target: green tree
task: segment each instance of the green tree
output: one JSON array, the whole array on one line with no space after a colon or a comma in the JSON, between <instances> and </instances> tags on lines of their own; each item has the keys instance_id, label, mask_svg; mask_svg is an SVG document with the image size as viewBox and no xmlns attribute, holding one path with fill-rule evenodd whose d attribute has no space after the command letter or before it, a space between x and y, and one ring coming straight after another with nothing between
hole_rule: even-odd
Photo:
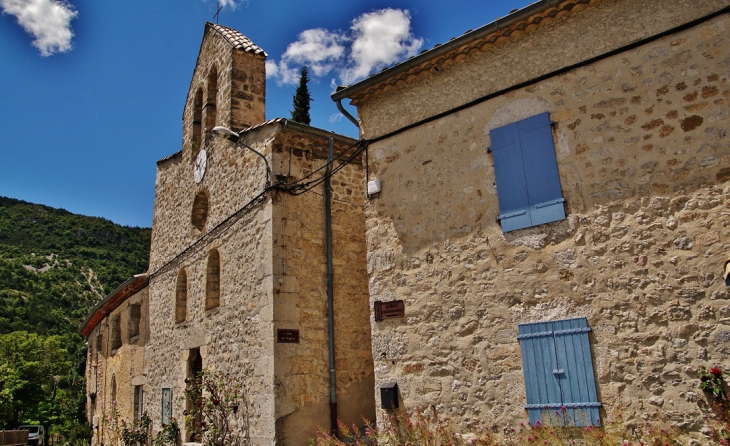
<instances>
[{"instance_id":1,"label":"green tree","mask_svg":"<svg viewBox=\"0 0 730 446\"><path fill-rule=\"evenodd\" d=\"M309 114L311 98L307 84L309 80L307 67L305 66L301 69L299 86L298 86L293 99L293 108L291 120L309 125L312 122Z\"/></svg>"},{"instance_id":2,"label":"green tree","mask_svg":"<svg viewBox=\"0 0 730 446\"><path fill-rule=\"evenodd\" d=\"M74 372L71 359L66 349L62 348L62 339L57 336L46 336L25 332L15 332L0 336L0 426L14 428L21 424L35 424L40 423L46 425L58 418L62 409L61 401L66 398L68 391L60 388Z\"/></svg>"}]
</instances>

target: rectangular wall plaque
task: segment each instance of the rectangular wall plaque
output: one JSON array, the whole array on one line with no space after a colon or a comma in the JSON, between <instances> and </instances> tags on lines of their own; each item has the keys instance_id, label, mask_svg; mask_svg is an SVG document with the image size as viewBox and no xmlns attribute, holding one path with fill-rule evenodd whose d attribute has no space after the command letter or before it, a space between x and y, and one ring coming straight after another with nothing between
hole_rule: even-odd
<instances>
[{"instance_id":1,"label":"rectangular wall plaque","mask_svg":"<svg viewBox=\"0 0 730 446\"><path fill-rule=\"evenodd\" d=\"M299 329L277 329L277 343L300 343Z\"/></svg>"},{"instance_id":2,"label":"rectangular wall plaque","mask_svg":"<svg viewBox=\"0 0 730 446\"><path fill-rule=\"evenodd\" d=\"M172 393L170 388L162 388L162 413L161 422L164 424L169 424L171 419L172 409L172 397L171 393Z\"/></svg>"},{"instance_id":3,"label":"rectangular wall plaque","mask_svg":"<svg viewBox=\"0 0 730 446\"><path fill-rule=\"evenodd\" d=\"M377 321L381 321L385 319L392 318L404 317L405 312L405 308L404 301L400 300L386 302L378 301L374 302L375 320Z\"/></svg>"}]
</instances>

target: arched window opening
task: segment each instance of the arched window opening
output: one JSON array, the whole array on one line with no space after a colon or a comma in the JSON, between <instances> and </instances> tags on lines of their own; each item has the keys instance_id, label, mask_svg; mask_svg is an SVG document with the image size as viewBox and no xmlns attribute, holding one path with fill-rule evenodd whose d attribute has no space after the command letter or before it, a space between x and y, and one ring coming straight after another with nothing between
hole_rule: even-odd
<instances>
[{"instance_id":1,"label":"arched window opening","mask_svg":"<svg viewBox=\"0 0 730 446\"><path fill-rule=\"evenodd\" d=\"M176 288L175 309L175 322L180 323L185 321L187 316L187 275L185 270L181 270L178 276Z\"/></svg>"},{"instance_id":2,"label":"arched window opening","mask_svg":"<svg viewBox=\"0 0 730 446\"><path fill-rule=\"evenodd\" d=\"M220 305L220 257L219 252L214 248L209 254L207 263L206 284L206 311L217 307Z\"/></svg>"},{"instance_id":3,"label":"arched window opening","mask_svg":"<svg viewBox=\"0 0 730 446\"><path fill-rule=\"evenodd\" d=\"M207 85L207 90L205 106L206 114L206 121L205 134L206 140L212 136L212 130L216 124L216 118L217 114L216 109L218 86L217 88L218 78L217 66L213 66L208 74Z\"/></svg>"},{"instance_id":4,"label":"arched window opening","mask_svg":"<svg viewBox=\"0 0 730 446\"><path fill-rule=\"evenodd\" d=\"M194 154L201 145L201 125L202 119L203 97L203 93L201 88L198 88L195 94L193 106L194 108L193 112L192 131L192 147Z\"/></svg>"},{"instance_id":5,"label":"arched window opening","mask_svg":"<svg viewBox=\"0 0 730 446\"><path fill-rule=\"evenodd\" d=\"M112 405L116 404L117 398L117 385L115 376L113 373L111 383L111 401Z\"/></svg>"},{"instance_id":6,"label":"arched window opening","mask_svg":"<svg viewBox=\"0 0 730 446\"><path fill-rule=\"evenodd\" d=\"M194 227L200 231L204 229L207 218L208 212L208 196L205 191L201 191L196 194L194 199L191 217L191 221Z\"/></svg>"},{"instance_id":7,"label":"arched window opening","mask_svg":"<svg viewBox=\"0 0 730 446\"><path fill-rule=\"evenodd\" d=\"M130 340L140 335L141 311L141 304L131 304L129 307L128 334L128 337Z\"/></svg>"},{"instance_id":8,"label":"arched window opening","mask_svg":"<svg viewBox=\"0 0 730 446\"><path fill-rule=\"evenodd\" d=\"M112 317L111 322L111 347L112 351L119 349L122 345L121 324L121 317L118 313L117 315Z\"/></svg>"}]
</instances>

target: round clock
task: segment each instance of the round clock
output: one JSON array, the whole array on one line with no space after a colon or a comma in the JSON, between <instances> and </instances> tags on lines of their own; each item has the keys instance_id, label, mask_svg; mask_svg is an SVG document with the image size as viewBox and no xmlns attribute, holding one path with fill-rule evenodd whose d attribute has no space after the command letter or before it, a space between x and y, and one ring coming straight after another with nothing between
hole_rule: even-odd
<instances>
[{"instance_id":1,"label":"round clock","mask_svg":"<svg viewBox=\"0 0 730 446\"><path fill-rule=\"evenodd\" d=\"M207 164L207 154L204 149L199 151L196 157L194 168L194 179L196 183L200 183L204 176Z\"/></svg>"}]
</instances>

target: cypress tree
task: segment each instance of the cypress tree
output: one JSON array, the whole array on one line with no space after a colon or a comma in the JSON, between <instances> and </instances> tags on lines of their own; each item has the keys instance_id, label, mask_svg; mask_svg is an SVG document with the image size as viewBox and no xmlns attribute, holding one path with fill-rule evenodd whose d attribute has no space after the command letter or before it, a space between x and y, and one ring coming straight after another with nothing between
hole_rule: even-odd
<instances>
[{"instance_id":1,"label":"cypress tree","mask_svg":"<svg viewBox=\"0 0 730 446\"><path fill-rule=\"evenodd\" d=\"M291 120L309 125L311 121L310 115L309 114L311 97L309 93L307 84L309 80L308 75L308 70L305 65L301 70L299 86L298 86L293 99L293 108Z\"/></svg>"}]
</instances>

